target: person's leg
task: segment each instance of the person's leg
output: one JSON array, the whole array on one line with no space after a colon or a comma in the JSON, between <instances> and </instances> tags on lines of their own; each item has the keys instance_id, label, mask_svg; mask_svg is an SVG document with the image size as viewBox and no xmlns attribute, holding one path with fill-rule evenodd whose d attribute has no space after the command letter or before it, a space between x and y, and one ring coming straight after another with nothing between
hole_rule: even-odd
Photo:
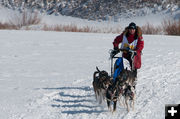
<instances>
[{"instance_id":1,"label":"person's leg","mask_svg":"<svg viewBox=\"0 0 180 119\"><path fill-rule=\"evenodd\" d=\"M130 65L131 71L132 69L132 62L131 55L129 54L125 57L124 58L128 60Z\"/></svg>"},{"instance_id":2,"label":"person's leg","mask_svg":"<svg viewBox=\"0 0 180 119\"><path fill-rule=\"evenodd\" d=\"M137 79L137 69L134 69L133 72L134 75Z\"/></svg>"}]
</instances>

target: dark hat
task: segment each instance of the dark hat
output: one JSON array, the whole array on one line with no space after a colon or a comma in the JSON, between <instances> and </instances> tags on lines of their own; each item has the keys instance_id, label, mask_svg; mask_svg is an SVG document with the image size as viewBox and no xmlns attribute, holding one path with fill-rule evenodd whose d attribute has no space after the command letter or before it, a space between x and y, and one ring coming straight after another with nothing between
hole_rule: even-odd
<instances>
[{"instance_id":1,"label":"dark hat","mask_svg":"<svg viewBox=\"0 0 180 119\"><path fill-rule=\"evenodd\" d=\"M136 24L133 22L131 22L128 27L128 29L136 29Z\"/></svg>"}]
</instances>

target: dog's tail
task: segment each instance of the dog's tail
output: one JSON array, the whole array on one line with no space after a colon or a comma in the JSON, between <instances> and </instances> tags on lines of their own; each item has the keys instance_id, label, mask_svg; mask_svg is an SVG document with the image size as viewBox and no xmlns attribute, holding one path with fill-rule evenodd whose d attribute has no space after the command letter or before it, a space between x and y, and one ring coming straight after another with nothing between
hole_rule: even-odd
<instances>
[{"instance_id":1,"label":"dog's tail","mask_svg":"<svg viewBox=\"0 0 180 119\"><path fill-rule=\"evenodd\" d=\"M98 71L95 71L93 76L93 80L95 80L97 76L96 76L99 72L100 74L100 71L96 65L96 70Z\"/></svg>"}]
</instances>

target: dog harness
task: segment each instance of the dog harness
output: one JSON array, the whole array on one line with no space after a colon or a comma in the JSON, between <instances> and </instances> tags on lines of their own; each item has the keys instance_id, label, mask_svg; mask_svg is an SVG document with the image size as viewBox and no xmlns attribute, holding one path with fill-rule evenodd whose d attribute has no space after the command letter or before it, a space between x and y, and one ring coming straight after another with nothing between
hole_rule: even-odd
<instances>
[{"instance_id":1,"label":"dog harness","mask_svg":"<svg viewBox=\"0 0 180 119\"><path fill-rule=\"evenodd\" d=\"M131 43L129 43L126 36L124 34L123 37L123 41L122 39L121 49L124 49L129 48L133 50L135 49L137 45L138 39L136 39Z\"/></svg>"}]
</instances>

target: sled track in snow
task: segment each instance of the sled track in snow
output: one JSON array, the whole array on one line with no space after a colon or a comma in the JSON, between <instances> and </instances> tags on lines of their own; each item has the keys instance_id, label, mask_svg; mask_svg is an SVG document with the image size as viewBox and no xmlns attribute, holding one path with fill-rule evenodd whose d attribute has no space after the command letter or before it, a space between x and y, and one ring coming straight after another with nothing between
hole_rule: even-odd
<instances>
[{"instance_id":1,"label":"sled track in snow","mask_svg":"<svg viewBox=\"0 0 180 119\"><path fill-rule=\"evenodd\" d=\"M95 100L95 97L93 89L87 86L85 87L67 87L49 88L44 88L43 90L49 91L52 93L47 93L40 99L37 100L35 105L39 105L41 107L45 107L43 106L48 104L47 108L48 107L50 110L54 109L52 110L56 110L58 116L62 117L64 118L68 116L68 118L74 117L77 118L86 118L91 118L102 116L105 118L106 118L107 114L109 114L115 117L117 117L119 112L120 113L122 118L126 117L127 112L125 108L120 106L118 101L117 111L113 114L110 112L109 112L105 101L101 104L97 104L99 103ZM50 111L48 115L51 115L54 114L54 111L51 113ZM88 117L84 117L85 114ZM44 118L43 116L40 118Z\"/></svg>"},{"instance_id":2,"label":"sled track in snow","mask_svg":"<svg viewBox=\"0 0 180 119\"><path fill-rule=\"evenodd\" d=\"M108 111L107 106L105 101L101 106L96 102L93 89L89 86L79 87L66 87L50 88L46 88L42 89L52 92L44 95L41 102L43 102L49 105L49 108L56 110L60 117L64 117L68 116L68 118L73 118L73 116L77 118L81 118L81 116L86 116L83 118L92 118L88 116L97 117L103 117L107 118L109 114L114 118L122 117L122 119L131 118L139 119L140 118L144 118L159 117L158 113L162 113L161 117L164 118L164 105L168 103L167 100L175 100L169 96L174 96L174 94L171 94L170 90L174 92L174 90L180 86L178 82L179 79L175 77L180 74L175 67L180 64L178 60L174 60L169 63L170 59L160 55L155 55L155 58L152 57L150 53L143 57L151 57L144 59L144 64L148 63L150 60L152 63L152 65L144 65L141 70L138 75L138 82L137 86L136 91L135 110L127 113L126 108L122 107L118 101L117 107L117 111L113 114ZM167 57L171 57L176 54L169 52ZM163 61L161 60L157 60L158 57L162 57ZM155 106L156 108L156 112L152 111ZM153 112L156 115L152 115ZM164 63L166 65L164 68Z\"/></svg>"},{"instance_id":3,"label":"sled track in snow","mask_svg":"<svg viewBox=\"0 0 180 119\"><path fill-rule=\"evenodd\" d=\"M60 88L54 89L50 89L50 88L47 90L59 90L59 92L53 96L52 95L53 99L51 101L52 104L50 105L54 108L58 108L57 109L62 112L60 113L72 114L89 113L87 114L96 113L102 112L95 109L98 107L95 104L94 95L92 89L88 87L62 87Z\"/></svg>"}]
</instances>

